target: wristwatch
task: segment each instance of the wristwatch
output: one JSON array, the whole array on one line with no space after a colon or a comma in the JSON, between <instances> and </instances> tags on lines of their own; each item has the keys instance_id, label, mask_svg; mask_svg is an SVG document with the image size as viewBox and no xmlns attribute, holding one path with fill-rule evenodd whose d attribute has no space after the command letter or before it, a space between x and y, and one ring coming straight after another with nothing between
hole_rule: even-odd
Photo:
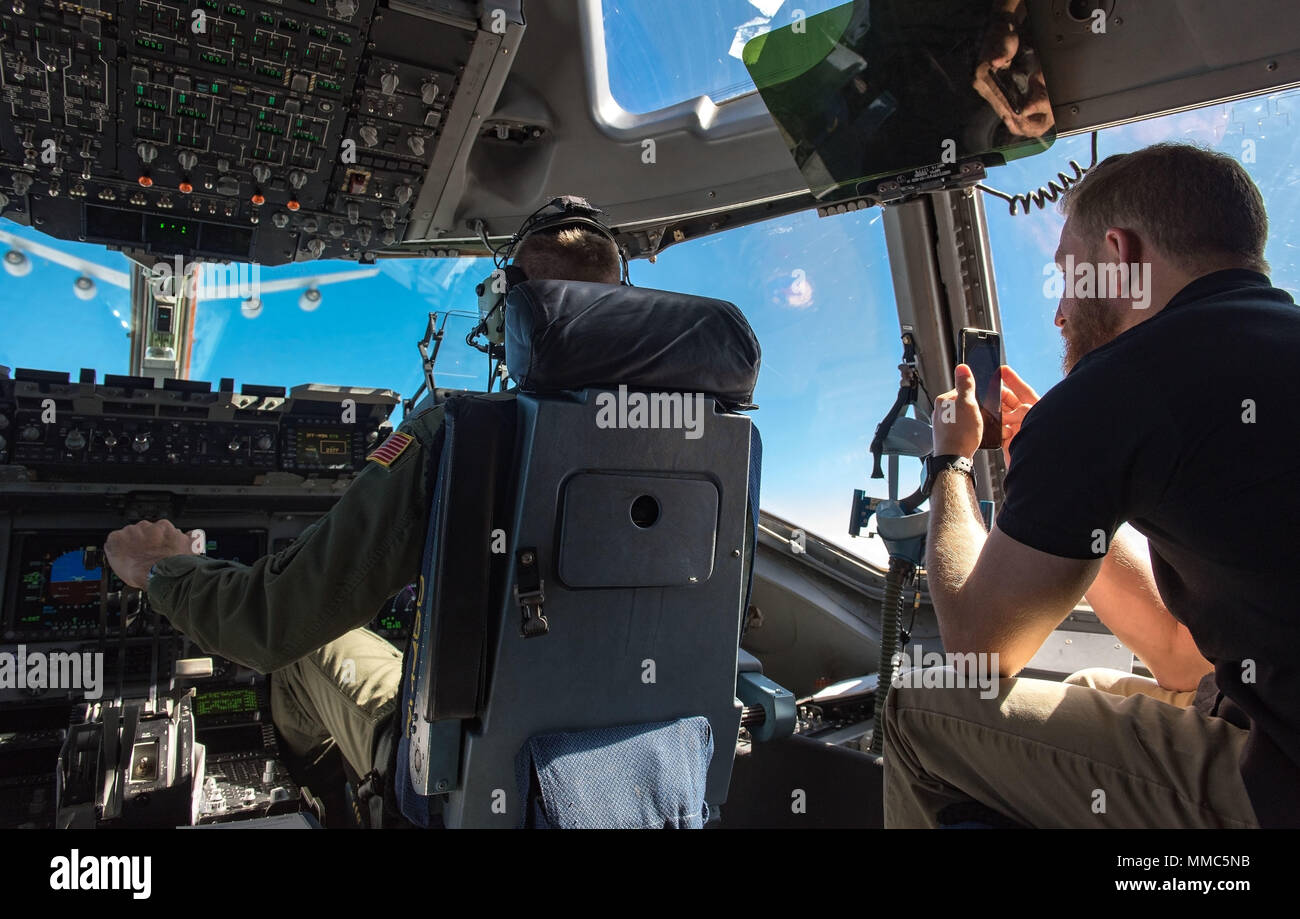
<instances>
[{"instance_id":1,"label":"wristwatch","mask_svg":"<svg viewBox=\"0 0 1300 919\"><path fill-rule=\"evenodd\" d=\"M921 492L922 498L928 498L940 472L946 469L952 469L970 476L974 481L974 467L971 459L962 456L949 454L936 456L931 454L923 458L926 471L926 477Z\"/></svg>"}]
</instances>

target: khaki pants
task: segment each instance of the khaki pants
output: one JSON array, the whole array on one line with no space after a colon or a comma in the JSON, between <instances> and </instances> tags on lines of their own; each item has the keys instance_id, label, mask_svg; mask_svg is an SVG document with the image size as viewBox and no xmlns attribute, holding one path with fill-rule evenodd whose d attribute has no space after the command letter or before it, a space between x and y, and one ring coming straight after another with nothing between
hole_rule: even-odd
<instances>
[{"instance_id":1,"label":"khaki pants","mask_svg":"<svg viewBox=\"0 0 1300 919\"><path fill-rule=\"evenodd\" d=\"M1041 828L1258 827L1237 766L1248 732L1190 708L1194 692L1176 693L1161 688L1152 680L1112 670L1095 669L1078 672L1062 683L1022 678L1000 680L997 696L983 700L978 689L891 688L885 707L885 826L933 829L945 807L976 801L1022 825Z\"/></svg>"},{"instance_id":2,"label":"khaki pants","mask_svg":"<svg viewBox=\"0 0 1300 919\"><path fill-rule=\"evenodd\" d=\"M392 644L367 629L357 629L327 644L302 659L271 674L272 719L292 752L314 764L336 745L357 775L364 778L372 769L375 742L398 703L402 655Z\"/></svg>"}]
</instances>

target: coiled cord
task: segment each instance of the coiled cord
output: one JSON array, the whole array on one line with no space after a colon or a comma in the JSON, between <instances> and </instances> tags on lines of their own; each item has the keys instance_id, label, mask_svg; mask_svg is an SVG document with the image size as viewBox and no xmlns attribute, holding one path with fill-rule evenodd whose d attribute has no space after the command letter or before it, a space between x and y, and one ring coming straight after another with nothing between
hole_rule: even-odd
<instances>
[{"instance_id":1,"label":"coiled cord","mask_svg":"<svg viewBox=\"0 0 1300 919\"><path fill-rule=\"evenodd\" d=\"M1008 194L980 183L976 187L985 192L1008 202L1010 215L1014 217L1018 215L1018 207L1022 207L1024 215L1030 213L1030 203L1034 204L1041 210L1045 209L1048 202L1055 202L1073 186L1079 184L1089 171L1097 165L1098 131L1093 131L1091 135L1091 161L1088 167L1082 167L1073 159L1068 162L1068 166L1073 169L1075 175L1071 176L1064 172L1058 172L1057 177L1059 181L1050 181L1046 187L1040 187L1025 194Z\"/></svg>"}]
</instances>

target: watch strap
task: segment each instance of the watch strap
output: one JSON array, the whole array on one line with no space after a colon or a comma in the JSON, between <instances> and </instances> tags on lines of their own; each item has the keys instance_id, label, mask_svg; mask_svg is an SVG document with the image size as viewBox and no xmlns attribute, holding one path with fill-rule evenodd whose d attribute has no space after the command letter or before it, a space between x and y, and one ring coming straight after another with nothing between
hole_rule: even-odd
<instances>
[{"instance_id":1,"label":"watch strap","mask_svg":"<svg viewBox=\"0 0 1300 919\"><path fill-rule=\"evenodd\" d=\"M974 480L974 469L973 462L970 458L958 455L950 454L935 456L931 454L925 457L926 477L922 495L928 498L938 477L939 473L945 469L952 469L970 476Z\"/></svg>"}]
</instances>

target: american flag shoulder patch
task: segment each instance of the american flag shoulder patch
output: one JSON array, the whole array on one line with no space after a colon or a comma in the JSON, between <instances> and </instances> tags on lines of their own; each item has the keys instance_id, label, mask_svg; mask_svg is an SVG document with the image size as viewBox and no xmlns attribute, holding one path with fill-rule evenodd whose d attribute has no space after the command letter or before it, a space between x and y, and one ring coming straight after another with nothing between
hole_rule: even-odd
<instances>
[{"instance_id":1,"label":"american flag shoulder patch","mask_svg":"<svg viewBox=\"0 0 1300 919\"><path fill-rule=\"evenodd\" d=\"M387 468L414 442L415 438L408 434L401 432L394 432L377 448L366 457L367 461L373 461Z\"/></svg>"}]
</instances>

